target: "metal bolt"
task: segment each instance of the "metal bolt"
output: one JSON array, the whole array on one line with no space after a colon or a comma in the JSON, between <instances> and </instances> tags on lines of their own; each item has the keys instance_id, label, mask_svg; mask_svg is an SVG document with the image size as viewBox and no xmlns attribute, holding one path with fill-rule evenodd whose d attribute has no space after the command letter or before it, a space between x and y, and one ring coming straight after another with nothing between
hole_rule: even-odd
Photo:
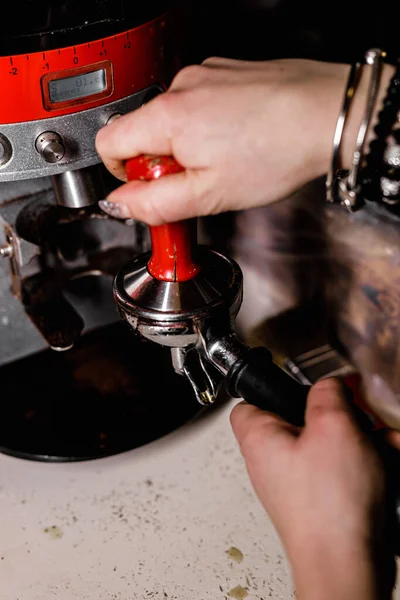
<instances>
[{"instance_id":1,"label":"metal bolt","mask_svg":"<svg viewBox=\"0 0 400 600\"><path fill-rule=\"evenodd\" d=\"M13 253L13 248L11 244L7 243L0 246L0 257L7 258L8 258L12 257Z\"/></svg>"},{"instance_id":2,"label":"metal bolt","mask_svg":"<svg viewBox=\"0 0 400 600\"><path fill-rule=\"evenodd\" d=\"M47 163L54 163L58 162L63 158L65 153L65 149L63 144L62 139L57 133L53 132L44 132L38 136L36 140L35 145L37 151Z\"/></svg>"}]
</instances>

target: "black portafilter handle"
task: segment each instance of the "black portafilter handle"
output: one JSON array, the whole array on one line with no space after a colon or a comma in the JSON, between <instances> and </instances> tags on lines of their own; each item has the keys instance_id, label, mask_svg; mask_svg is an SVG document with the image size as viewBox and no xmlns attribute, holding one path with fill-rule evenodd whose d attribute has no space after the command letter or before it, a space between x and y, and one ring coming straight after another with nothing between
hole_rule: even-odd
<instances>
[{"instance_id":1,"label":"black portafilter handle","mask_svg":"<svg viewBox=\"0 0 400 600\"><path fill-rule=\"evenodd\" d=\"M264 347L247 348L243 354L233 365L227 374L225 384L227 391L232 397L241 398L263 410L276 414L288 422L296 426L304 426L307 397L310 387L299 383L273 362L271 353Z\"/></svg>"},{"instance_id":2,"label":"black portafilter handle","mask_svg":"<svg viewBox=\"0 0 400 600\"><path fill-rule=\"evenodd\" d=\"M226 377L225 386L227 391L230 396L243 399L250 404L281 417L289 423L299 427L304 426L307 400L310 386L304 385L298 382L273 362L271 353L265 347L255 347L246 350L230 369ZM369 416L352 401L350 406L360 428L367 434L374 444L383 461L387 477L387 506L389 541L393 554L400 556L400 452L388 444L382 435L382 431L374 430L373 423Z\"/></svg>"}]
</instances>

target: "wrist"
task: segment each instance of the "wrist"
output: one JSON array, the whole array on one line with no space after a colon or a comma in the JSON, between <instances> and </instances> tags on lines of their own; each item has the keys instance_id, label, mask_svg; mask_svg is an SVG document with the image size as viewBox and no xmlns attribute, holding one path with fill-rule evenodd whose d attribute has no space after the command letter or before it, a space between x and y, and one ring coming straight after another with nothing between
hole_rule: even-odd
<instances>
[{"instance_id":1,"label":"wrist","mask_svg":"<svg viewBox=\"0 0 400 600\"><path fill-rule=\"evenodd\" d=\"M338 64L330 63L323 66L322 80L318 81L318 88L312 88L312 100L309 106L310 116L309 114L310 122L309 128L313 135L310 141L310 151L312 155L311 163L315 172L313 177L319 177L327 174L331 167L333 147L333 138L343 100L350 68L349 64ZM353 128L357 131L357 123ZM359 114L362 115L362 106ZM351 155L352 148L349 154Z\"/></svg>"},{"instance_id":2,"label":"wrist","mask_svg":"<svg viewBox=\"0 0 400 600\"><path fill-rule=\"evenodd\" d=\"M352 600L357 597L366 600L383 600L377 567L374 563L374 553L365 546L357 544L350 546L347 539L343 542L332 537L323 539L320 544L313 544L312 548L304 544L295 552L288 553L291 566L296 593L299 600Z\"/></svg>"}]
</instances>

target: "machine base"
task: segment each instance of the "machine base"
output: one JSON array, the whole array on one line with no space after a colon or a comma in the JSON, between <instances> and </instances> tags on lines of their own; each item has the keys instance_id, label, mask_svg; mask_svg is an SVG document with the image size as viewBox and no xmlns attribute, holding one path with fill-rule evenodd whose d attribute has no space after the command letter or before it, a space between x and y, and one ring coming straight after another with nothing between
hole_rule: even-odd
<instances>
[{"instance_id":1,"label":"machine base","mask_svg":"<svg viewBox=\"0 0 400 600\"><path fill-rule=\"evenodd\" d=\"M84 335L73 349L62 353L47 350L0 368L2 399L0 406L0 452L29 460L69 462L94 459L119 453L142 446L167 434L188 422L205 409L196 402L190 383L173 371L168 350L134 337L124 321Z\"/></svg>"}]
</instances>

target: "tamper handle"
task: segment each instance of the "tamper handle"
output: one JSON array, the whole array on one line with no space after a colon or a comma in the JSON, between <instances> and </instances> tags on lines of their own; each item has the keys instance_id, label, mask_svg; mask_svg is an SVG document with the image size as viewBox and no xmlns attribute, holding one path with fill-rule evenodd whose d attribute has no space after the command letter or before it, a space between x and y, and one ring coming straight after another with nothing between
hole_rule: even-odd
<instances>
[{"instance_id":1,"label":"tamper handle","mask_svg":"<svg viewBox=\"0 0 400 600\"><path fill-rule=\"evenodd\" d=\"M182 282L195 278L201 267L196 263L195 256L197 241L197 223L194 219L149 227L152 245L152 255L148 264L148 270L153 277L159 280L174 282ZM139 180L151 181L163 176L180 173L185 169L171 156L142 155L128 160L125 165L128 181Z\"/></svg>"},{"instance_id":2,"label":"tamper handle","mask_svg":"<svg viewBox=\"0 0 400 600\"><path fill-rule=\"evenodd\" d=\"M261 409L273 413L296 426L303 426L306 408L307 396L310 388L300 384L273 362L271 353L264 347L255 347L247 350L242 357L235 362L228 373L225 384L228 393L234 397L240 397Z\"/></svg>"}]
</instances>

